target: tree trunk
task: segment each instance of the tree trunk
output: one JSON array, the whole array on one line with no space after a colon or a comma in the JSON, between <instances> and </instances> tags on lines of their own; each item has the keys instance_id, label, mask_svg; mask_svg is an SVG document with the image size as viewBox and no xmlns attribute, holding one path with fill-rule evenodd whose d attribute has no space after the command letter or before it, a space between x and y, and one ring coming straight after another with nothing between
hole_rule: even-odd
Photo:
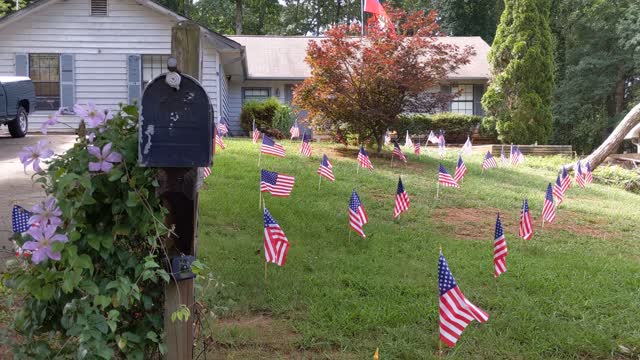
<instances>
[{"instance_id":1,"label":"tree trunk","mask_svg":"<svg viewBox=\"0 0 640 360\"><path fill-rule=\"evenodd\" d=\"M243 1L241 0L235 0L236 7L235 12L236 35L241 35L243 30Z\"/></svg>"},{"instance_id":2,"label":"tree trunk","mask_svg":"<svg viewBox=\"0 0 640 360\"><path fill-rule=\"evenodd\" d=\"M590 165L593 170L599 165L612 153L617 150L624 138L640 121L640 102L628 113L604 142L590 155L585 159ZM567 169L572 169L573 164L566 165Z\"/></svg>"}]
</instances>

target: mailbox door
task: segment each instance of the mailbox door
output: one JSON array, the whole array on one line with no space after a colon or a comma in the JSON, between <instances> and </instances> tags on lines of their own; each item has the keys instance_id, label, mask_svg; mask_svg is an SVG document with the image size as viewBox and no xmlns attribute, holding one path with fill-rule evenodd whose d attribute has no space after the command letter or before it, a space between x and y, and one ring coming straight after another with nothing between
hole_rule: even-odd
<instances>
[{"instance_id":1,"label":"mailbox door","mask_svg":"<svg viewBox=\"0 0 640 360\"><path fill-rule=\"evenodd\" d=\"M154 167L202 167L211 165L213 134L213 112L208 95L201 85L191 77L181 74L181 82L178 90L166 84L164 75L155 78L146 88L142 97L142 104L139 135L139 162L141 166Z\"/></svg>"}]
</instances>

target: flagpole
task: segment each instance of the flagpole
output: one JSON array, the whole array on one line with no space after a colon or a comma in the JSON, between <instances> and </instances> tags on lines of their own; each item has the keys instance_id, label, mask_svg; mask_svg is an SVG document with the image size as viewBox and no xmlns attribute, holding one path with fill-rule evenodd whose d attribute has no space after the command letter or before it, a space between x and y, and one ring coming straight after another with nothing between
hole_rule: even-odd
<instances>
[{"instance_id":1,"label":"flagpole","mask_svg":"<svg viewBox=\"0 0 640 360\"><path fill-rule=\"evenodd\" d=\"M442 348L442 341L439 335L438 340L438 358L441 360L442 358L443 351ZM439 251L439 255L443 254L442 253L442 246L440 243L438 246ZM439 183L438 184L439 186Z\"/></svg>"},{"instance_id":2,"label":"flagpole","mask_svg":"<svg viewBox=\"0 0 640 360\"><path fill-rule=\"evenodd\" d=\"M264 265L264 280L266 284L267 281L267 262L265 258Z\"/></svg>"},{"instance_id":3,"label":"flagpole","mask_svg":"<svg viewBox=\"0 0 640 360\"><path fill-rule=\"evenodd\" d=\"M320 188L322 177L320 174L319 177L318 190L320 190Z\"/></svg>"},{"instance_id":4,"label":"flagpole","mask_svg":"<svg viewBox=\"0 0 640 360\"><path fill-rule=\"evenodd\" d=\"M440 183L438 180L437 185L437 194L436 198L439 199L439 191Z\"/></svg>"},{"instance_id":5,"label":"flagpole","mask_svg":"<svg viewBox=\"0 0 640 360\"><path fill-rule=\"evenodd\" d=\"M258 168L260 166L261 158L261 152L262 154L261 149L259 153Z\"/></svg>"}]
</instances>

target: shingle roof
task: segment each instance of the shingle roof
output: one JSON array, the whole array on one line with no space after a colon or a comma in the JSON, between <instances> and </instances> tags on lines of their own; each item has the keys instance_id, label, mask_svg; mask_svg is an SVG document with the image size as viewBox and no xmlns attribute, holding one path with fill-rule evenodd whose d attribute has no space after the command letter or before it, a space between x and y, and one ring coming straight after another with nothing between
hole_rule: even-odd
<instances>
[{"instance_id":1,"label":"shingle roof","mask_svg":"<svg viewBox=\"0 0 640 360\"><path fill-rule=\"evenodd\" d=\"M309 67L304 61L308 42L323 39L319 37L293 37L271 36L227 36L231 39L245 46L248 69L247 79L303 79L311 76ZM463 47L470 46L474 48L476 55L472 57L470 63L462 67L455 73L450 75L450 79L456 80L461 79L489 79L489 68L487 57L489 45L479 37L440 37L439 41Z\"/></svg>"}]
</instances>

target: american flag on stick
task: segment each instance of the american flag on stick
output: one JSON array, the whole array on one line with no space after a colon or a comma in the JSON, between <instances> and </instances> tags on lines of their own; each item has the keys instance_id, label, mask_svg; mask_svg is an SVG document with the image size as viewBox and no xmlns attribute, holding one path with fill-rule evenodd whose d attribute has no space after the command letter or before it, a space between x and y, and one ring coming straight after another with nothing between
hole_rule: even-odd
<instances>
[{"instance_id":1,"label":"american flag on stick","mask_svg":"<svg viewBox=\"0 0 640 360\"><path fill-rule=\"evenodd\" d=\"M413 144L414 154L419 156L421 153L421 149L420 140L419 140Z\"/></svg>"},{"instance_id":2,"label":"american flag on stick","mask_svg":"<svg viewBox=\"0 0 640 360\"><path fill-rule=\"evenodd\" d=\"M461 181L464 177L467 171L466 165L465 164L461 156L460 155L455 169L454 175L454 179L457 183Z\"/></svg>"},{"instance_id":3,"label":"american flag on stick","mask_svg":"<svg viewBox=\"0 0 640 360\"><path fill-rule=\"evenodd\" d=\"M228 126L221 121L216 124L216 126L217 132L222 136L226 135L228 132Z\"/></svg>"},{"instance_id":4,"label":"american flag on stick","mask_svg":"<svg viewBox=\"0 0 640 360\"><path fill-rule=\"evenodd\" d=\"M516 162L517 160L517 164L523 164L525 160L525 158L519 146L517 146L516 149L517 157Z\"/></svg>"},{"instance_id":5,"label":"american flag on stick","mask_svg":"<svg viewBox=\"0 0 640 360\"><path fill-rule=\"evenodd\" d=\"M438 183L441 184L446 187L455 187L459 188L460 187L457 182L447 171L441 163L439 166L438 181Z\"/></svg>"},{"instance_id":6,"label":"american flag on stick","mask_svg":"<svg viewBox=\"0 0 640 360\"><path fill-rule=\"evenodd\" d=\"M399 178L395 201L394 212L394 218L397 218L403 212L408 210L410 205L410 201L407 193L402 182L401 178Z\"/></svg>"},{"instance_id":7,"label":"american flag on stick","mask_svg":"<svg viewBox=\"0 0 640 360\"><path fill-rule=\"evenodd\" d=\"M251 132L252 137L252 141L255 145L260 136L260 132L257 128L255 122L255 120L253 120L252 129L252 134Z\"/></svg>"},{"instance_id":8,"label":"american flag on stick","mask_svg":"<svg viewBox=\"0 0 640 360\"><path fill-rule=\"evenodd\" d=\"M218 134L215 134L215 144L219 146L223 151L226 147L223 140L222 136Z\"/></svg>"},{"instance_id":9,"label":"american flag on stick","mask_svg":"<svg viewBox=\"0 0 640 360\"><path fill-rule=\"evenodd\" d=\"M260 188L261 192L269 192L273 196L284 197L288 197L290 194L294 185L295 179L294 177L287 175L269 171L262 169L261 174Z\"/></svg>"},{"instance_id":10,"label":"american flag on stick","mask_svg":"<svg viewBox=\"0 0 640 360\"><path fill-rule=\"evenodd\" d=\"M433 144L438 144L439 142L439 138L436 136L435 135L433 131L431 130L428 136L427 142L431 142Z\"/></svg>"},{"instance_id":11,"label":"american flag on stick","mask_svg":"<svg viewBox=\"0 0 640 360\"><path fill-rule=\"evenodd\" d=\"M280 266L284 265L286 261L286 257L290 246L290 244L285 234L279 225L269 212L265 206L264 211L264 239L265 261L268 263L274 263Z\"/></svg>"},{"instance_id":12,"label":"american flag on stick","mask_svg":"<svg viewBox=\"0 0 640 360\"><path fill-rule=\"evenodd\" d=\"M517 162L514 145L512 143L510 146L510 154L509 156L510 160L510 164L512 165L516 165L517 163Z\"/></svg>"},{"instance_id":13,"label":"american flag on stick","mask_svg":"<svg viewBox=\"0 0 640 360\"><path fill-rule=\"evenodd\" d=\"M498 213L495 227L494 246L494 277L498 277L501 274L507 271L506 262L506 258L508 254L507 246L503 228L500 217L500 213Z\"/></svg>"},{"instance_id":14,"label":"american flag on stick","mask_svg":"<svg viewBox=\"0 0 640 360\"><path fill-rule=\"evenodd\" d=\"M269 136L265 135L264 134L261 149L261 153L272 155L279 157L285 157L285 150L282 145L275 143Z\"/></svg>"},{"instance_id":15,"label":"american flag on stick","mask_svg":"<svg viewBox=\"0 0 640 360\"><path fill-rule=\"evenodd\" d=\"M520 214L519 231L518 236L526 240L530 240L533 235L533 230L531 218L528 203L526 197L523 201L522 210L521 208Z\"/></svg>"},{"instance_id":16,"label":"american flag on stick","mask_svg":"<svg viewBox=\"0 0 640 360\"><path fill-rule=\"evenodd\" d=\"M563 190L562 183L559 174L555 183L553 186L553 194L555 197L557 202L556 205L558 206L562 203L564 195Z\"/></svg>"},{"instance_id":17,"label":"american flag on stick","mask_svg":"<svg viewBox=\"0 0 640 360\"><path fill-rule=\"evenodd\" d=\"M439 156L442 160L444 158L445 154L445 147L446 145L444 136L443 131L441 128L439 131L438 141L439 151Z\"/></svg>"},{"instance_id":18,"label":"american flag on stick","mask_svg":"<svg viewBox=\"0 0 640 360\"><path fill-rule=\"evenodd\" d=\"M363 225L368 223L368 217L358 195L355 190L353 190L350 201L349 206L349 224L352 229L358 233L361 237L365 238L366 236L363 230Z\"/></svg>"},{"instance_id":19,"label":"american flag on stick","mask_svg":"<svg viewBox=\"0 0 640 360\"><path fill-rule=\"evenodd\" d=\"M323 154L323 157L320 163L317 173L321 176L331 181L334 181L335 179L334 175L331 169L333 167L326 154Z\"/></svg>"},{"instance_id":20,"label":"american flag on stick","mask_svg":"<svg viewBox=\"0 0 640 360\"><path fill-rule=\"evenodd\" d=\"M300 132L298 124L296 120L290 129L291 139L300 137Z\"/></svg>"},{"instance_id":21,"label":"american flag on stick","mask_svg":"<svg viewBox=\"0 0 640 360\"><path fill-rule=\"evenodd\" d=\"M472 143L469 136L468 137L465 143L462 148L462 154L467 154L467 155L472 153Z\"/></svg>"},{"instance_id":22,"label":"american flag on stick","mask_svg":"<svg viewBox=\"0 0 640 360\"><path fill-rule=\"evenodd\" d=\"M495 159L492 155L490 151L488 151L487 154L486 154L482 164L482 170L487 170L485 169L493 168L497 167L497 163Z\"/></svg>"},{"instance_id":23,"label":"american flag on stick","mask_svg":"<svg viewBox=\"0 0 640 360\"><path fill-rule=\"evenodd\" d=\"M310 143L311 137L309 134L305 133L303 136L300 151L301 154L307 157L310 157L312 152Z\"/></svg>"},{"instance_id":24,"label":"american flag on stick","mask_svg":"<svg viewBox=\"0 0 640 360\"><path fill-rule=\"evenodd\" d=\"M368 169L373 170L373 166L371 162L367 152L364 148L365 147L361 146L357 158L358 163L360 167Z\"/></svg>"},{"instance_id":25,"label":"american flag on stick","mask_svg":"<svg viewBox=\"0 0 640 360\"><path fill-rule=\"evenodd\" d=\"M450 347L454 347L464 330L471 321L475 320L481 323L485 322L489 319L489 315L481 309L472 304L464 295L459 288L456 281L449 268L446 260L441 251L440 252L438 267L439 297L439 319L440 339Z\"/></svg>"},{"instance_id":26,"label":"american flag on stick","mask_svg":"<svg viewBox=\"0 0 640 360\"><path fill-rule=\"evenodd\" d=\"M393 140L394 149L393 150L392 157L395 156L405 163L407 162L406 156L403 153L397 141L395 140Z\"/></svg>"},{"instance_id":27,"label":"american flag on stick","mask_svg":"<svg viewBox=\"0 0 640 360\"><path fill-rule=\"evenodd\" d=\"M504 145L502 145L501 150L501 160L502 166L504 166L508 164L508 161L505 155L504 149Z\"/></svg>"},{"instance_id":28,"label":"american flag on stick","mask_svg":"<svg viewBox=\"0 0 640 360\"><path fill-rule=\"evenodd\" d=\"M409 134L409 132L407 129L406 134L405 147L409 148L413 148L413 146L414 146Z\"/></svg>"},{"instance_id":29,"label":"american flag on stick","mask_svg":"<svg viewBox=\"0 0 640 360\"><path fill-rule=\"evenodd\" d=\"M575 179L577 184L582 188L584 189L585 187L585 181L584 176L582 170L581 162L579 159L576 165Z\"/></svg>"},{"instance_id":30,"label":"american flag on stick","mask_svg":"<svg viewBox=\"0 0 640 360\"><path fill-rule=\"evenodd\" d=\"M562 179L561 177L562 191L564 195L571 186L571 179L565 167L563 165L562 172Z\"/></svg>"},{"instance_id":31,"label":"american flag on stick","mask_svg":"<svg viewBox=\"0 0 640 360\"><path fill-rule=\"evenodd\" d=\"M587 184L591 184L593 181L593 177L591 168L589 162L586 162L586 170L584 174L585 183Z\"/></svg>"},{"instance_id":32,"label":"american flag on stick","mask_svg":"<svg viewBox=\"0 0 640 360\"><path fill-rule=\"evenodd\" d=\"M543 208L543 225L545 221L551 223L555 220L556 214L556 207L554 203L552 185L553 184L549 183L546 193Z\"/></svg>"},{"instance_id":33,"label":"american flag on stick","mask_svg":"<svg viewBox=\"0 0 640 360\"><path fill-rule=\"evenodd\" d=\"M211 167L203 167L203 176L205 179L209 176L211 175L212 171Z\"/></svg>"},{"instance_id":34,"label":"american flag on stick","mask_svg":"<svg viewBox=\"0 0 640 360\"><path fill-rule=\"evenodd\" d=\"M384 144L385 146L391 143L391 138L388 128L384 135Z\"/></svg>"},{"instance_id":35,"label":"american flag on stick","mask_svg":"<svg viewBox=\"0 0 640 360\"><path fill-rule=\"evenodd\" d=\"M29 223L29 219L33 214L22 207L15 204L12 209L12 231L15 233L23 233L27 231L31 226Z\"/></svg>"}]
</instances>

